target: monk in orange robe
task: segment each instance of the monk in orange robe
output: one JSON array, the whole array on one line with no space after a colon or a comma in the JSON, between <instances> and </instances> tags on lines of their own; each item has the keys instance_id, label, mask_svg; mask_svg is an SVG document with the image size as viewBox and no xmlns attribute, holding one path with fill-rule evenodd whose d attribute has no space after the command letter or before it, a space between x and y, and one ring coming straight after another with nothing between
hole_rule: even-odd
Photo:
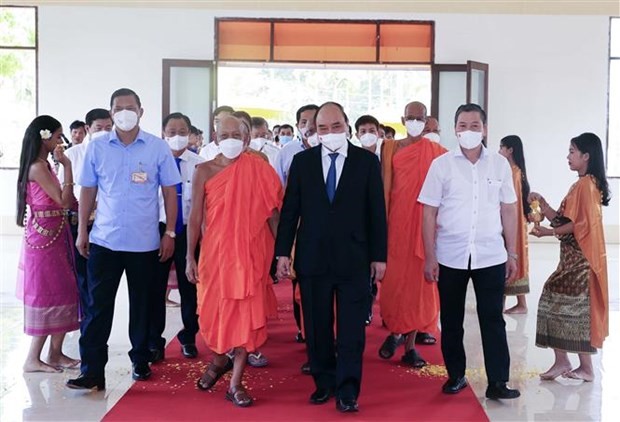
<instances>
[{"instance_id":1,"label":"monk in orange robe","mask_svg":"<svg viewBox=\"0 0 620 422\"><path fill-rule=\"evenodd\" d=\"M197 283L198 308L200 333L215 356L197 384L199 389L208 390L229 370L233 372L226 398L241 407L249 406L253 400L241 384L248 353L254 351L267 341L266 319L275 311L275 297L269 272L274 250L274 242L282 196L281 182L270 164L257 155L244 152L248 146L247 129L237 118L230 116L223 120L217 130L217 141L221 153L213 160L199 165L195 172L192 196L192 206L188 227L188 250L195 251L202 230L199 262L188 252L187 261L187 276L190 281ZM232 349L234 353L232 361L225 353Z\"/></svg>"},{"instance_id":2,"label":"monk in orange robe","mask_svg":"<svg viewBox=\"0 0 620 422\"><path fill-rule=\"evenodd\" d=\"M529 195L528 202L538 201L545 216L551 223L551 228L540 226L534 228L531 233L537 237L556 236L560 241L560 261L557 268L544 284L538 307L536 334L536 346L554 349L555 360L550 369L539 375L542 380L552 380L559 376L586 381L593 381L594 373L591 357L602 345L609 332L609 308L606 252L602 219L602 207L609 204L610 196L605 170L601 141L595 134L585 133L571 140L568 158L569 168L578 173L580 179L572 185L557 211L552 209L541 195L534 192ZM578 353L580 365L576 370L572 368L567 352Z\"/></svg>"},{"instance_id":3,"label":"monk in orange robe","mask_svg":"<svg viewBox=\"0 0 620 422\"><path fill-rule=\"evenodd\" d=\"M415 338L418 331L423 332L436 331L439 309L439 300L436 284L427 282L424 277L424 265L425 257L422 236L423 204L416 202L432 161L447 151L441 145L422 136L426 118L426 108L422 103L413 102L406 105L403 123L407 128L407 138L398 141L386 140L382 148L382 161L386 206L388 214L388 255L386 273L381 285L380 298L381 316L386 326L391 332L379 350L380 357L387 359L391 358L400 344L405 343L405 353L401 361L410 366L419 368L426 364L415 349Z\"/></svg>"}]
</instances>

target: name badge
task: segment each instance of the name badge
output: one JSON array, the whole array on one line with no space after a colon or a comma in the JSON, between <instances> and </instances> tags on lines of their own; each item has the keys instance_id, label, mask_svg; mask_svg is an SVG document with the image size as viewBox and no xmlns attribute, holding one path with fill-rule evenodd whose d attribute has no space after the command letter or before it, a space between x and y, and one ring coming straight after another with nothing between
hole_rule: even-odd
<instances>
[{"instance_id":1,"label":"name badge","mask_svg":"<svg viewBox=\"0 0 620 422\"><path fill-rule=\"evenodd\" d=\"M142 184L147 182L147 174L148 173L144 172L139 171L141 172L135 172L131 174L131 179L133 183L137 183Z\"/></svg>"}]
</instances>

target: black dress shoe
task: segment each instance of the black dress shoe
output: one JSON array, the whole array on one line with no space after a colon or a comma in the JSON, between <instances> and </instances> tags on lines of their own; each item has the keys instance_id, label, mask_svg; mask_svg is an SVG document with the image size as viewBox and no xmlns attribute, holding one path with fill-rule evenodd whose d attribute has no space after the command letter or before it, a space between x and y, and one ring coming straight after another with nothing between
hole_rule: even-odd
<instances>
[{"instance_id":1,"label":"black dress shoe","mask_svg":"<svg viewBox=\"0 0 620 422\"><path fill-rule=\"evenodd\" d=\"M310 399L309 398L310 403L318 405L326 403L333 395L333 391L331 389L325 388L318 388L311 394Z\"/></svg>"},{"instance_id":2,"label":"black dress shoe","mask_svg":"<svg viewBox=\"0 0 620 422\"><path fill-rule=\"evenodd\" d=\"M310 375L311 373L311 368L309 362L305 362L301 367L301 370L302 374L306 375Z\"/></svg>"},{"instance_id":3,"label":"black dress shoe","mask_svg":"<svg viewBox=\"0 0 620 422\"><path fill-rule=\"evenodd\" d=\"M458 378L451 378L447 380L444 384L442 388L443 393L448 394L454 394L458 393L462 390L467 386L467 381L465 377L460 377Z\"/></svg>"},{"instance_id":4,"label":"black dress shoe","mask_svg":"<svg viewBox=\"0 0 620 422\"><path fill-rule=\"evenodd\" d=\"M296 336L295 339L297 343L305 343L305 340L301 332L302 331L299 331Z\"/></svg>"},{"instance_id":5,"label":"black dress shoe","mask_svg":"<svg viewBox=\"0 0 620 422\"><path fill-rule=\"evenodd\" d=\"M511 389L507 387L505 382L495 382L489 384L486 391L486 397L490 399L512 399L520 397L520 392L516 389Z\"/></svg>"},{"instance_id":6,"label":"black dress shoe","mask_svg":"<svg viewBox=\"0 0 620 422\"><path fill-rule=\"evenodd\" d=\"M100 391L105 389L105 377L94 377L88 376L84 374L80 374L79 378L71 379L67 380L66 385L67 387L72 389L87 390L91 390L95 389Z\"/></svg>"},{"instance_id":7,"label":"black dress shoe","mask_svg":"<svg viewBox=\"0 0 620 422\"><path fill-rule=\"evenodd\" d=\"M165 359L165 353L164 349L151 349L150 351L150 355L149 362L153 364L155 364Z\"/></svg>"},{"instance_id":8,"label":"black dress shoe","mask_svg":"<svg viewBox=\"0 0 620 422\"><path fill-rule=\"evenodd\" d=\"M343 398L336 400L336 406L337 410L344 413L351 412L356 412L359 410L357 402L355 399L341 399Z\"/></svg>"},{"instance_id":9,"label":"black dress shoe","mask_svg":"<svg viewBox=\"0 0 620 422\"><path fill-rule=\"evenodd\" d=\"M152 373L148 364L149 363L133 363L132 366L132 378L137 381L143 381L149 379Z\"/></svg>"},{"instance_id":10,"label":"black dress shoe","mask_svg":"<svg viewBox=\"0 0 620 422\"><path fill-rule=\"evenodd\" d=\"M181 350L184 357L189 358L196 358L198 353L198 351L195 345L196 344L185 344L181 345Z\"/></svg>"}]
</instances>

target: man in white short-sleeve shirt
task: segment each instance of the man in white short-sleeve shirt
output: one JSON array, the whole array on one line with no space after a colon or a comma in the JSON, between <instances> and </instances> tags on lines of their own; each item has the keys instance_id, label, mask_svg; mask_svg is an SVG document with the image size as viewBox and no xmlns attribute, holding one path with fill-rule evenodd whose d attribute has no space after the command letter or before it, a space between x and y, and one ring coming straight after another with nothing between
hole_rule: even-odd
<instances>
[{"instance_id":1,"label":"man in white short-sleeve shirt","mask_svg":"<svg viewBox=\"0 0 620 422\"><path fill-rule=\"evenodd\" d=\"M517 209L510 165L507 160L496 152L489 152L481 142L486 135L486 112L477 104L468 104L458 107L455 118L455 129L460 147L435 159L428 172L418 200L424 204L423 235L426 256L425 277L429 282L438 282L440 300L441 336L442 351L449 377L442 389L445 394L456 394L468 385L465 378L466 360L463 344L463 324L466 293L469 279L473 280L488 382L486 397L492 399L510 399L519 397L520 392L506 387L509 377L510 359L503 316L503 300L505 283L513 281L517 271L516 236Z\"/></svg>"}]
</instances>

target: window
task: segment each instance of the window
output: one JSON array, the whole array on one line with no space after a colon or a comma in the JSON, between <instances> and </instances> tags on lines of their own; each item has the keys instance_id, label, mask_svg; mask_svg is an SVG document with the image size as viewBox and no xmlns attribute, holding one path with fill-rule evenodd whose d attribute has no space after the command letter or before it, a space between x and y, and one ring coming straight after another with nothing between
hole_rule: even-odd
<instances>
[{"instance_id":1,"label":"window","mask_svg":"<svg viewBox=\"0 0 620 422\"><path fill-rule=\"evenodd\" d=\"M31 7L0 6L0 99L0 125L4 134L0 138L0 167L18 168L22 141L25 129L37 113L37 8Z\"/></svg>"},{"instance_id":2,"label":"window","mask_svg":"<svg viewBox=\"0 0 620 422\"><path fill-rule=\"evenodd\" d=\"M608 177L620 177L620 17L610 18L610 41L609 80L608 103L607 163L607 173Z\"/></svg>"}]
</instances>

